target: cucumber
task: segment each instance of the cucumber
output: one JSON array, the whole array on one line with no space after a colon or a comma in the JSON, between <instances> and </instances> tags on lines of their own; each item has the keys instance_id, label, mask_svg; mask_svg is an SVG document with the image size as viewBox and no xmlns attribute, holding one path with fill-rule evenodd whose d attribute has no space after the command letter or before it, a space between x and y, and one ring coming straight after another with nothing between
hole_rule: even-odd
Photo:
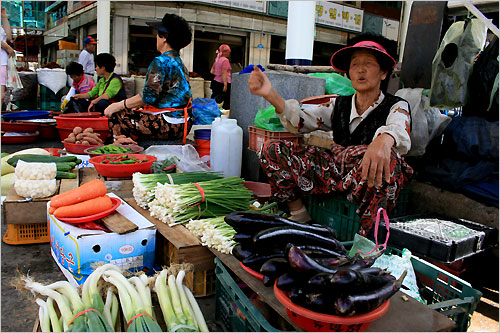
<instances>
[{"instance_id":1,"label":"cucumber","mask_svg":"<svg viewBox=\"0 0 500 333\"><path fill-rule=\"evenodd\" d=\"M62 157L52 156L40 155L28 154L23 155L17 155L7 160L7 163L14 167L17 165L17 160L22 160L26 162L52 163L76 162L78 158L75 156L66 156Z\"/></svg>"},{"instance_id":2,"label":"cucumber","mask_svg":"<svg viewBox=\"0 0 500 333\"><path fill-rule=\"evenodd\" d=\"M56 163L57 169L57 171L62 171L67 172L72 170L76 165L76 163L72 162L67 162L63 163Z\"/></svg>"},{"instance_id":3,"label":"cucumber","mask_svg":"<svg viewBox=\"0 0 500 333\"><path fill-rule=\"evenodd\" d=\"M76 174L72 172L57 171L56 178L57 179L76 179Z\"/></svg>"},{"instance_id":4,"label":"cucumber","mask_svg":"<svg viewBox=\"0 0 500 333\"><path fill-rule=\"evenodd\" d=\"M1 156L2 158L9 155L9 153L4 153L6 152L2 153L1 152Z\"/></svg>"}]
</instances>

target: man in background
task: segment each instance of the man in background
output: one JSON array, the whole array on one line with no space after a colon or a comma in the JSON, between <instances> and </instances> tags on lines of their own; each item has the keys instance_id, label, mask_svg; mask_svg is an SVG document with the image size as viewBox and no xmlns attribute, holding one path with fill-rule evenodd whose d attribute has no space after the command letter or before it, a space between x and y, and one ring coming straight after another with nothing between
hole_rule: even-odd
<instances>
[{"instance_id":1,"label":"man in background","mask_svg":"<svg viewBox=\"0 0 500 333\"><path fill-rule=\"evenodd\" d=\"M95 71L94 54L96 47L97 43L93 37L89 36L84 39L84 48L80 54L78 61L83 67L84 73L92 77Z\"/></svg>"}]
</instances>

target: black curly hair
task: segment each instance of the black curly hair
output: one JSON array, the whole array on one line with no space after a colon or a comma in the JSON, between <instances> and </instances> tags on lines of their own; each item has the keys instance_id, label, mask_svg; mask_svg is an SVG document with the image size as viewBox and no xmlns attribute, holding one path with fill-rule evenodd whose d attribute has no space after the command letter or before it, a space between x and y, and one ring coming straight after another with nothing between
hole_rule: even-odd
<instances>
[{"instance_id":1,"label":"black curly hair","mask_svg":"<svg viewBox=\"0 0 500 333\"><path fill-rule=\"evenodd\" d=\"M114 56L108 53L101 53L97 55L96 55L94 60L96 65L100 67L104 67L106 71L107 72L111 73L113 72L116 65L116 60Z\"/></svg>"},{"instance_id":2,"label":"black curly hair","mask_svg":"<svg viewBox=\"0 0 500 333\"><path fill-rule=\"evenodd\" d=\"M67 75L71 75L80 76L84 74L83 66L79 63L73 61L69 63L65 70Z\"/></svg>"},{"instance_id":3,"label":"black curly hair","mask_svg":"<svg viewBox=\"0 0 500 333\"><path fill-rule=\"evenodd\" d=\"M397 52L397 42L389 39L381 35L370 33L362 33L352 38L347 41L347 46L351 46L359 42L364 41L372 41L378 43L383 46L389 55L393 57L397 61L398 57ZM385 57L377 52L373 52L380 66L383 71L387 71L387 75L385 79L381 82L381 89L384 93L386 90L393 70L392 65L394 64ZM349 78L349 74L347 71L347 75Z\"/></svg>"},{"instance_id":4,"label":"black curly hair","mask_svg":"<svg viewBox=\"0 0 500 333\"><path fill-rule=\"evenodd\" d=\"M191 43L192 35L192 30L187 21L183 18L175 14L166 13L162 20L162 24L169 32L165 34L158 31L158 35L162 38L166 38L167 43L175 50L179 51Z\"/></svg>"}]
</instances>

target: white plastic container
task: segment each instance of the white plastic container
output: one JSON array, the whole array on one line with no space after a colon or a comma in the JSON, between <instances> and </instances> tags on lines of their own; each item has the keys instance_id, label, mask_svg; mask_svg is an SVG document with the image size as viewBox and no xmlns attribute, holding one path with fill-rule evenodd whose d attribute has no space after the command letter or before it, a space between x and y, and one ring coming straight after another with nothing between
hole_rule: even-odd
<instances>
[{"instance_id":1,"label":"white plastic container","mask_svg":"<svg viewBox=\"0 0 500 333\"><path fill-rule=\"evenodd\" d=\"M211 169L215 171L223 171L225 179L226 178L235 176L240 177L241 173L242 155L243 135L243 129L237 125L237 119L228 119L226 116L221 118L217 118L213 121L211 130L210 153L210 157Z\"/></svg>"}]
</instances>

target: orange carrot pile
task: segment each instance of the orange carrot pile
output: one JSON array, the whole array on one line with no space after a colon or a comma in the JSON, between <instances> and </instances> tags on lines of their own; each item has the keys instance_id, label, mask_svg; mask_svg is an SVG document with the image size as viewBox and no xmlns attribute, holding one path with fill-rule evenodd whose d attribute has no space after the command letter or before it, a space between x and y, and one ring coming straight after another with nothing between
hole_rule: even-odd
<instances>
[{"instance_id":1,"label":"orange carrot pile","mask_svg":"<svg viewBox=\"0 0 500 333\"><path fill-rule=\"evenodd\" d=\"M88 200L103 196L108 192L105 185L100 179L96 179L84 184L79 187L66 192L61 193L53 197L51 200L50 206L56 208L71 205Z\"/></svg>"},{"instance_id":2,"label":"orange carrot pile","mask_svg":"<svg viewBox=\"0 0 500 333\"><path fill-rule=\"evenodd\" d=\"M60 207L55 210L54 215L57 218L72 218L88 216L100 213L113 207L112 202L109 196L105 195L74 204Z\"/></svg>"}]
</instances>

